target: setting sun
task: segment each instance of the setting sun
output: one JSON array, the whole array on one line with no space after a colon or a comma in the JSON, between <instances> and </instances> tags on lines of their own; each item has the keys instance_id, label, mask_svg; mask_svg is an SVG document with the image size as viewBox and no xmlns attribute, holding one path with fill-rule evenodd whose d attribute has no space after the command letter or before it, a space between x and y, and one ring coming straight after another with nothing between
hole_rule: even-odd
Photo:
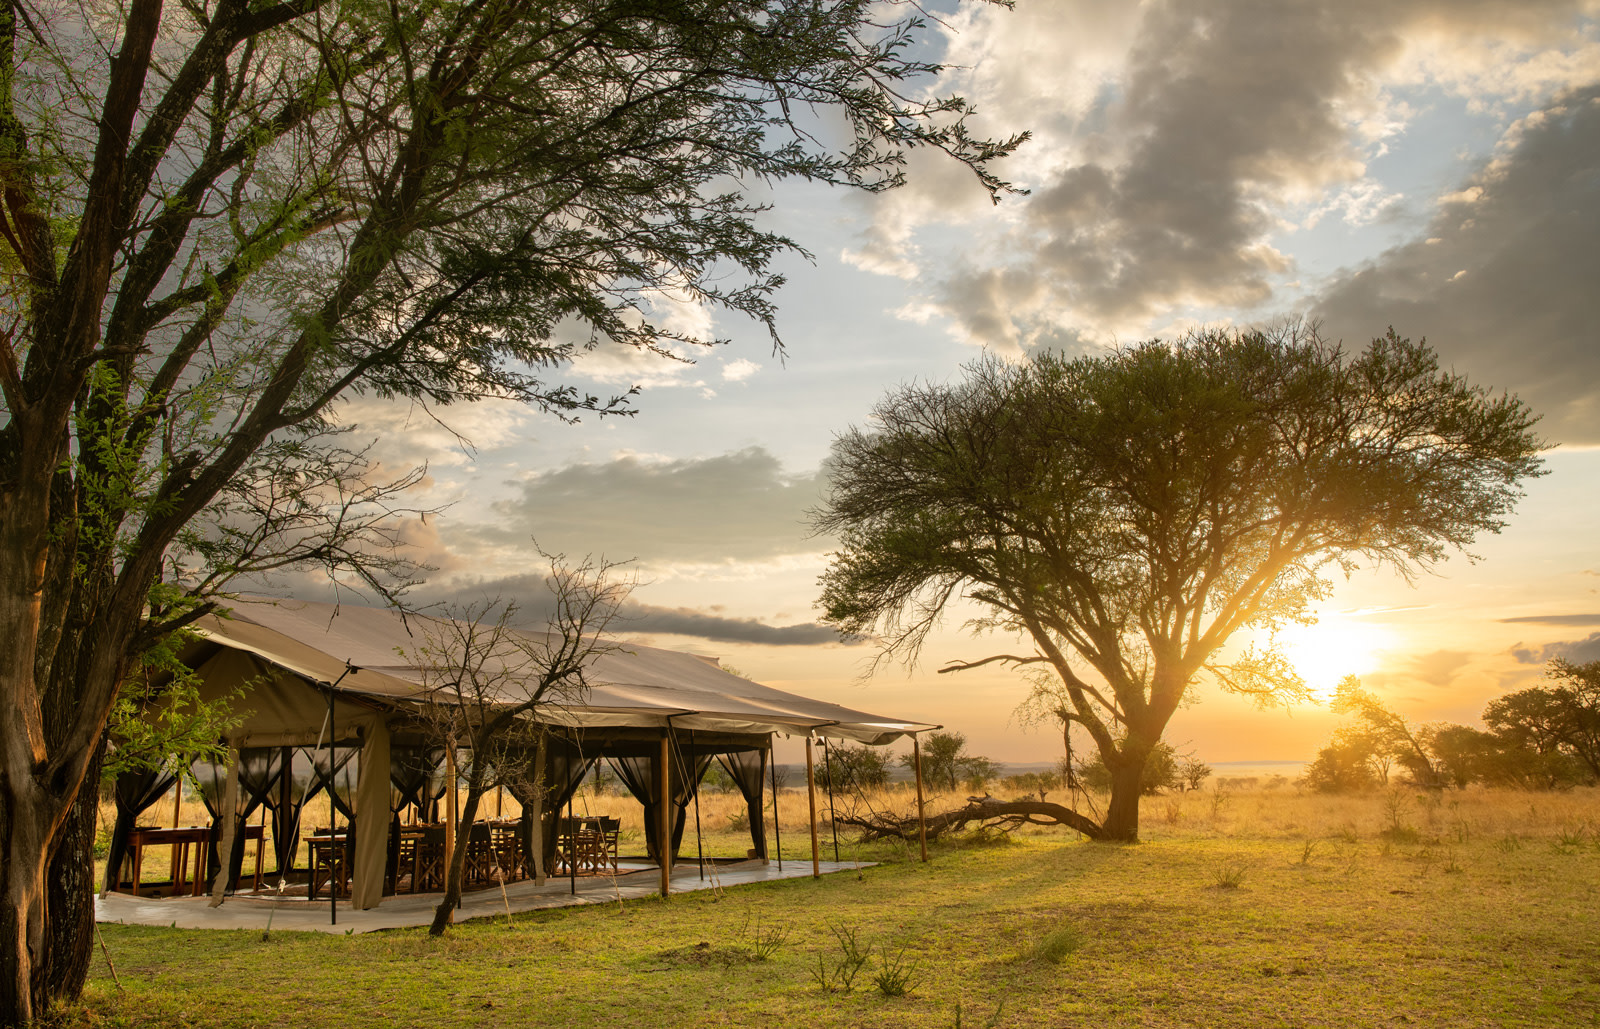
<instances>
[{"instance_id":1,"label":"setting sun","mask_svg":"<svg viewBox=\"0 0 1600 1029\"><path fill-rule=\"evenodd\" d=\"M1349 675L1361 676L1378 668L1380 654L1389 647L1391 634L1385 629L1343 615L1328 615L1311 625L1291 625L1278 632L1278 640L1289 661L1315 692L1325 697L1330 696L1339 681Z\"/></svg>"}]
</instances>

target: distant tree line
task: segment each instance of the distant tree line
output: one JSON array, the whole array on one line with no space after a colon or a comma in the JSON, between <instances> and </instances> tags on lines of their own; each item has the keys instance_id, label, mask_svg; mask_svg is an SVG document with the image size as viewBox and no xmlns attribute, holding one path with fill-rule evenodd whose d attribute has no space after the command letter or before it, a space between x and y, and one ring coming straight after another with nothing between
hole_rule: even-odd
<instances>
[{"instance_id":1,"label":"distant tree line","mask_svg":"<svg viewBox=\"0 0 1600 1029\"><path fill-rule=\"evenodd\" d=\"M966 751L966 738L963 733L934 731L922 737L919 744L924 782L930 789L954 791L963 787L976 791L999 776L1003 766L983 756L970 754ZM863 791L886 787L891 781L891 764L895 762L911 771L916 760L911 753L901 754L896 760L885 748L834 744L814 765L814 774L819 787L838 792Z\"/></svg>"},{"instance_id":2,"label":"distant tree line","mask_svg":"<svg viewBox=\"0 0 1600 1029\"><path fill-rule=\"evenodd\" d=\"M953 732L928 732L920 741L923 780L929 789L949 791L964 789L976 792L996 783L1007 794L1043 795L1073 785L1097 793L1108 793L1111 785L1110 773L1098 755L1075 762L1070 775L1065 767L1052 771L1023 773L1002 777L1003 766L987 757L968 753L964 734ZM893 758L884 748L834 743L813 768L818 787L838 793L866 791L886 787L891 783L891 767L895 762L909 771L913 768L914 756L908 752ZM1164 741L1155 747L1145 768L1143 790L1146 795L1200 789L1213 770L1191 754L1179 754Z\"/></svg>"},{"instance_id":3,"label":"distant tree line","mask_svg":"<svg viewBox=\"0 0 1600 1029\"><path fill-rule=\"evenodd\" d=\"M1336 731L1304 773L1303 784L1319 792L1346 792L1373 788L1400 781L1431 788L1464 788L1472 783L1546 790L1600 782L1600 661L1578 664L1557 658L1549 667L1546 684L1510 693L1489 702L1482 717L1486 730L1444 721L1415 726L1382 705L1351 676L1339 685L1333 708L1355 715L1353 723Z\"/></svg>"}]
</instances>

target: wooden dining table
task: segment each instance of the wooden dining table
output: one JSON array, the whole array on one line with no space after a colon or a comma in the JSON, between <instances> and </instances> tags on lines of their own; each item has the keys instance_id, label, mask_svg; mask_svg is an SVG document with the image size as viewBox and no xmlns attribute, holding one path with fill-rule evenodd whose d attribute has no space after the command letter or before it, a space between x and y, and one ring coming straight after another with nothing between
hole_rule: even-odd
<instances>
[{"instance_id":1,"label":"wooden dining table","mask_svg":"<svg viewBox=\"0 0 1600 1029\"><path fill-rule=\"evenodd\" d=\"M132 829L129 836L127 860L132 865L130 879L118 879L115 891L138 894L142 887L143 858L146 848L168 846L172 848L171 876L172 896L187 891L193 896L203 895L206 887L205 869L213 828L209 825L168 828L143 826ZM259 888L262 875L264 827L260 825L245 825L242 842L256 844L254 868L254 887Z\"/></svg>"}]
</instances>

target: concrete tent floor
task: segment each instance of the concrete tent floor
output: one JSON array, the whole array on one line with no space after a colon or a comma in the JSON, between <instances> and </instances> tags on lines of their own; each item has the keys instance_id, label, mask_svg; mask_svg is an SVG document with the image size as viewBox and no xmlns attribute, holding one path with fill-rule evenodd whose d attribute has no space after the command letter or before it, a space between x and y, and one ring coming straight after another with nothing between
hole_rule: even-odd
<instances>
[{"instance_id":1,"label":"concrete tent floor","mask_svg":"<svg viewBox=\"0 0 1600 1029\"><path fill-rule=\"evenodd\" d=\"M338 903L336 924L332 922L327 899L312 902L300 897L273 900L265 896L236 895L217 907L209 907L210 897L141 898L115 892L96 900L96 917L99 922L214 929L267 929L269 920L273 931L314 931L334 934L361 933L431 924L439 893L384 897L378 907L363 911L352 910L347 902ZM659 894L660 872L654 867L623 871L616 876L579 877L575 895L569 879L550 879L541 887L528 880L466 894L454 917L456 921L550 908L641 899ZM697 863L688 860L673 869L671 891L676 893L811 876L810 861L785 861L782 868L754 860L713 867L708 862L703 880ZM865 867L857 863L822 861L820 870L825 874Z\"/></svg>"}]
</instances>

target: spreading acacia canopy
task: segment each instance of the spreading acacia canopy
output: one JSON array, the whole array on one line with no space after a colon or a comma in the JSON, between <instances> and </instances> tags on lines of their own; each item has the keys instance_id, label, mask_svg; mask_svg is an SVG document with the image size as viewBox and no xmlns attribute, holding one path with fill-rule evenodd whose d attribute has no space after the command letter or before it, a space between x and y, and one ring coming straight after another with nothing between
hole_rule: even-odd
<instances>
[{"instance_id":1,"label":"spreading acacia canopy","mask_svg":"<svg viewBox=\"0 0 1600 1029\"><path fill-rule=\"evenodd\" d=\"M1298 689L1291 671L1262 653L1222 666L1214 656L1235 631L1308 618L1310 602L1327 595L1329 566L1387 565L1409 575L1504 524L1524 478L1540 473L1533 417L1525 405L1442 370L1431 348L1388 334L1360 353L1348 352L1300 326L1273 332L1208 332L1076 358L1043 352L1014 362L985 358L956 383L899 388L876 407L870 429L852 429L836 440L832 489L816 525L839 538L839 548L822 581L825 615L847 633L877 633L889 652L912 657L955 597L969 598L987 612L976 624L1023 634L1037 650L1010 660L1052 665L1070 695L1066 715L1087 727L1111 766L1125 753L1141 765L1192 681L1208 666L1234 689L1280 700ZM1080 678L1068 657L1087 663L1098 674Z\"/></svg>"}]
</instances>

